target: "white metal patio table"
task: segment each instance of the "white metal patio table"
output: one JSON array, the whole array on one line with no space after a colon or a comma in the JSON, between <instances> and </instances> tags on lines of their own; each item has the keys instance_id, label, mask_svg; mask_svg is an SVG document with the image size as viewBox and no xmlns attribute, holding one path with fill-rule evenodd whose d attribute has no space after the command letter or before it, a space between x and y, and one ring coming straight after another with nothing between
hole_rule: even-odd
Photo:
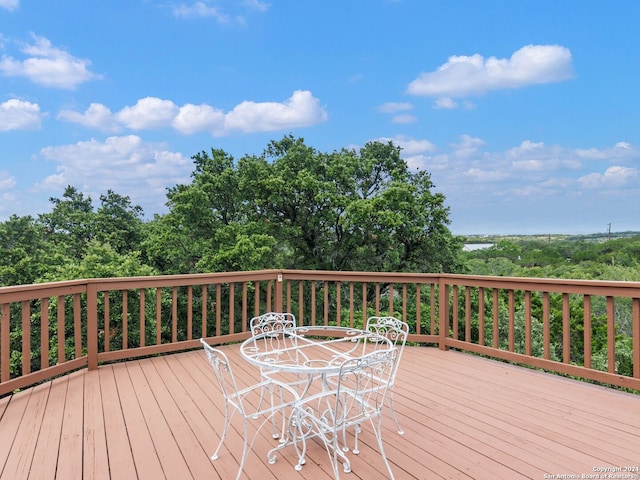
<instances>
[{"instance_id":1,"label":"white metal patio table","mask_svg":"<svg viewBox=\"0 0 640 480\"><path fill-rule=\"evenodd\" d=\"M300 326L261 333L244 341L240 349L242 357L250 363L262 369L276 372L296 374L306 378L306 387L301 396L308 390L314 378L337 374L342 363L346 360L363 356L370 351L393 346L388 338L366 330L347 327L320 325L322 326Z\"/></svg>"},{"instance_id":2,"label":"white metal patio table","mask_svg":"<svg viewBox=\"0 0 640 480\"><path fill-rule=\"evenodd\" d=\"M374 350L394 348L391 342L387 337L365 330L347 327L320 325L322 326L301 326L262 333L251 337L243 342L240 349L241 355L246 361L262 369L289 376L289 383L300 388L300 398L304 398L311 389L315 379L321 379L318 388L328 388L327 379L338 374L344 361L360 357ZM294 426L290 425L289 431L281 440L279 445L268 453L268 462L275 463L275 451L290 445L297 446L298 439ZM295 374L295 380L291 380L291 374ZM298 463L303 464L304 458Z\"/></svg>"}]
</instances>

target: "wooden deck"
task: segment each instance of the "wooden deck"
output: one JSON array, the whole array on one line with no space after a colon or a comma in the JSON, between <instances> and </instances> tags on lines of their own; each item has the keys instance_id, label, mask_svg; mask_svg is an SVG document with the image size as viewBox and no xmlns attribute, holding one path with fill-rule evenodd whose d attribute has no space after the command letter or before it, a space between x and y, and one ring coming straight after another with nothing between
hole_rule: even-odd
<instances>
[{"instance_id":1,"label":"wooden deck","mask_svg":"<svg viewBox=\"0 0 640 480\"><path fill-rule=\"evenodd\" d=\"M386 451L397 479L471 478L475 479L568 478L561 475L592 475L599 468L640 467L640 397L462 353L423 347L406 347L395 390L396 410L406 433L398 436L387 410L384 417ZM220 398L202 350L103 366L97 371L83 370L0 399L0 476L1 480L42 479L235 479L241 436L233 430L217 462L208 459L216 445L221 425ZM332 479L326 452L319 444L312 443L307 463L300 473L293 470L294 451L285 451L274 466L266 463L265 452L273 443L267 427L250 455L243 478L259 480L288 479ZM365 427L360 456L351 455L354 471L343 478L369 480L385 477L382 462L369 429ZM258 371L241 360L237 346L224 347L230 355L240 383L257 381Z\"/></svg>"}]
</instances>

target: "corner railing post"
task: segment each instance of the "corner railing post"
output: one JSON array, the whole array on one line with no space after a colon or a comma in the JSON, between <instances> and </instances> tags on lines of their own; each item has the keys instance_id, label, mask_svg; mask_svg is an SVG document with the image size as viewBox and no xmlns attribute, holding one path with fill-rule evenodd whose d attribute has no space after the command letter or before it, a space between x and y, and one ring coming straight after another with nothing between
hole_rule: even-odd
<instances>
[{"instance_id":1,"label":"corner railing post","mask_svg":"<svg viewBox=\"0 0 640 480\"><path fill-rule=\"evenodd\" d=\"M444 350L448 350L447 340L449 328L449 286L441 275L438 280L438 301L439 323L438 335L439 337L439 349Z\"/></svg>"},{"instance_id":2,"label":"corner railing post","mask_svg":"<svg viewBox=\"0 0 640 480\"><path fill-rule=\"evenodd\" d=\"M94 283L89 283L87 286L87 344L88 366L88 370L96 370L98 367L98 327L97 289Z\"/></svg>"}]
</instances>

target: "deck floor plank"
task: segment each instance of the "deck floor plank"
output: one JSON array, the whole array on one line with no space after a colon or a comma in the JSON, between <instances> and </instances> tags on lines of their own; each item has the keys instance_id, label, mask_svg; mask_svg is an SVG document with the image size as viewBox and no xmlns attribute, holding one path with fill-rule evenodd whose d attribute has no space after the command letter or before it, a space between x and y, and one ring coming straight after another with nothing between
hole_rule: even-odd
<instances>
[{"instance_id":1,"label":"deck floor plank","mask_svg":"<svg viewBox=\"0 0 640 480\"><path fill-rule=\"evenodd\" d=\"M592 474L594 467L616 467L640 465L640 396L458 352L411 346L405 349L394 393L396 411L405 434L398 435L387 407L383 416L384 447L397 479L542 479L546 475ZM50 480L75 478L152 479L184 480L205 478L225 480L235 478L242 446L242 422L236 418L217 462L209 459L218 442L224 419L222 400L202 350L101 366L97 372L82 370L0 399L0 479ZM243 479L268 480L295 478L302 480L330 480L333 476L326 453L320 442L310 441L306 465L299 473L292 470L296 459L294 449L285 449L273 466L267 462L266 451L275 445L269 425L262 429L247 460ZM360 438L360 455L349 454L353 471L347 478L355 480L385 478L385 469L371 428L366 425ZM237 345L230 345L226 348L240 387L259 381L259 371L241 359Z\"/></svg>"},{"instance_id":2,"label":"deck floor plank","mask_svg":"<svg viewBox=\"0 0 640 480\"><path fill-rule=\"evenodd\" d=\"M73 478L77 476L78 472L82 472L84 448L83 442L84 438L83 432L84 392L86 370L73 372L69 376L69 380L64 407L62 429L59 441L58 456L58 460L56 478Z\"/></svg>"},{"instance_id":3,"label":"deck floor plank","mask_svg":"<svg viewBox=\"0 0 640 480\"><path fill-rule=\"evenodd\" d=\"M145 376L149 381L150 386L169 429L184 456L185 465L189 470L192 478L196 478L204 472L208 472L207 477L215 476L215 471L196 433L191 429L184 412L189 408L196 408L193 404L187 401L188 393L171 370L166 362L141 361L140 364ZM160 381L151 381L155 377Z\"/></svg>"},{"instance_id":4,"label":"deck floor plank","mask_svg":"<svg viewBox=\"0 0 640 480\"><path fill-rule=\"evenodd\" d=\"M125 363L113 365L113 370L117 384L118 392L126 426L131 449L136 470L137 478L154 480L166 478L151 435L148 429L143 412L146 406L139 403L136 391L141 386L134 383L129 375L129 371Z\"/></svg>"},{"instance_id":5,"label":"deck floor plank","mask_svg":"<svg viewBox=\"0 0 640 480\"><path fill-rule=\"evenodd\" d=\"M179 447L178 440L173 434L154 393L154 388L158 388L157 383L162 384L162 379L158 376L157 371L147 378L144 374L141 364L149 362L143 361L127 362L127 369L132 382L135 386L139 404L144 407L140 410L152 441L165 476L169 478L178 478L187 479L191 478L191 474Z\"/></svg>"},{"instance_id":6,"label":"deck floor plank","mask_svg":"<svg viewBox=\"0 0 640 480\"><path fill-rule=\"evenodd\" d=\"M109 465L110 479L125 478L136 472L135 464L127 430L127 426L118 391L113 365L105 365L98 370L103 401L102 412L105 422L105 435Z\"/></svg>"},{"instance_id":7,"label":"deck floor plank","mask_svg":"<svg viewBox=\"0 0 640 480\"><path fill-rule=\"evenodd\" d=\"M14 480L7 474L5 474L6 466L10 459L17 454L18 445L14 446L16 437L21 427L21 423L31 397L36 388L33 388L16 393L9 397L3 400L6 406L0 421L0 480L9 479Z\"/></svg>"},{"instance_id":8,"label":"deck floor plank","mask_svg":"<svg viewBox=\"0 0 640 480\"><path fill-rule=\"evenodd\" d=\"M58 456L51 453L51 444L61 437L64 414L64 407L66 399L69 380L69 376L63 376L52 381L47 403L46 409L34 454L31 471L28 476L29 480L45 480L54 478L56 473Z\"/></svg>"},{"instance_id":9,"label":"deck floor plank","mask_svg":"<svg viewBox=\"0 0 640 480\"><path fill-rule=\"evenodd\" d=\"M8 462L4 465L3 476L15 479L28 477L38 439L38 434L41 427L46 409L46 405L51 386L50 382L34 387L32 395L30 395L29 400L21 420L21 425L15 436L14 444L16 453L11 455Z\"/></svg>"},{"instance_id":10,"label":"deck floor plank","mask_svg":"<svg viewBox=\"0 0 640 480\"><path fill-rule=\"evenodd\" d=\"M85 480L100 480L109 476L109 464L108 460L105 427L105 420L103 412L103 403L100 384L100 376L98 371L92 371L85 374L84 428L83 471Z\"/></svg>"}]
</instances>

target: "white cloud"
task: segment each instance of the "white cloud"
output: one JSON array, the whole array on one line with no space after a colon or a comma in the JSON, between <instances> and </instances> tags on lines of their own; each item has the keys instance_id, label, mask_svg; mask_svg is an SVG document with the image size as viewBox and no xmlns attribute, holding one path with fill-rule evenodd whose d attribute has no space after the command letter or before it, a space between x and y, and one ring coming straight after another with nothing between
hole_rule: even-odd
<instances>
[{"instance_id":1,"label":"white cloud","mask_svg":"<svg viewBox=\"0 0 640 480\"><path fill-rule=\"evenodd\" d=\"M175 117L172 122L173 127L180 132L185 134L189 134L201 131L211 131L223 128L225 116L224 112L205 104L200 105L186 104L180 108L178 113Z\"/></svg>"},{"instance_id":2,"label":"white cloud","mask_svg":"<svg viewBox=\"0 0 640 480\"><path fill-rule=\"evenodd\" d=\"M383 138L379 140L384 143L390 140L396 145L402 148L402 156L412 156L435 151L436 147L433 143L425 139L416 139L406 136L400 135L391 139Z\"/></svg>"},{"instance_id":3,"label":"white cloud","mask_svg":"<svg viewBox=\"0 0 640 480\"><path fill-rule=\"evenodd\" d=\"M611 148L601 149L592 148L588 149L577 149L576 154L581 158L587 160L606 160L610 161L617 160L625 161L629 159L637 158L639 152L637 148L627 142L619 142Z\"/></svg>"},{"instance_id":4,"label":"white cloud","mask_svg":"<svg viewBox=\"0 0 640 480\"><path fill-rule=\"evenodd\" d=\"M540 142L538 143L532 142L529 140L525 140L517 147L511 149L506 152L509 157L518 157L524 154L529 154L529 153L542 150L544 147L544 143Z\"/></svg>"},{"instance_id":5,"label":"white cloud","mask_svg":"<svg viewBox=\"0 0 640 480\"><path fill-rule=\"evenodd\" d=\"M11 176L8 172L4 171L0 171L0 190L4 195L6 192L6 190L10 190L15 186L16 182L15 177Z\"/></svg>"},{"instance_id":6,"label":"white cloud","mask_svg":"<svg viewBox=\"0 0 640 480\"><path fill-rule=\"evenodd\" d=\"M16 179L7 172L0 170L0 213L7 213L14 214L13 209L15 205L16 197L15 193L13 190L16 184Z\"/></svg>"},{"instance_id":7,"label":"white cloud","mask_svg":"<svg viewBox=\"0 0 640 480\"><path fill-rule=\"evenodd\" d=\"M378 105L377 110L383 113L394 113L411 110L415 107L413 104L406 102L388 102Z\"/></svg>"},{"instance_id":8,"label":"white cloud","mask_svg":"<svg viewBox=\"0 0 640 480\"><path fill-rule=\"evenodd\" d=\"M499 89L524 87L530 85L563 81L573 77L573 70L570 49L556 45L528 45L518 50L509 58L499 59L495 57L485 58L479 54L468 56L451 56L446 63L433 72L423 73L408 85L407 93L422 96L447 97L440 108L447 108L446 105L452 105L451 97L462 97Z\"/></svg>"},{"instance_id":9,"label":"white cloud","mask_svg":"<svg viewBox=\"0 0 640 480\"><path fill-rule=\"evenodd\" d=\"M404 114L402 115L397 115L392 118L392 122L398 124L405 124L414 123L418 121L417 117L413 115L408 114Z\"/></svg>"},{"instance_id":10,"label":"white cloud","mask_svg":"<svg viewBox=\"0 0 640 480\"><path fill-rule=\"evenodd\" d=\"M442 97L437 99L434 105L434 108L439 109L457 109L460 105L450 97Z\"/></svg>"},{"instance_id":11,"label":"white cloud","mask_svg":"<svg viewBox=\"0 0 640 480\"><path fill-rule=\"evenodd\" d=\"M121 194L130 196L134 203L142 205L147 213L157 213L157 206L166 203L166 186L181 183L187 183L191 172L191 161L180 153L169 151L161 145L145 142L135 135L109 137L104 141L92 140L66 145L45 147L40 152L43 157L58 164L56 173L49 176L35 186L36 190L61 189L68 185L73 185L90 195L96 196L111 189Z\"/></svg>"},{"instance_id":12,"label":"white cloud","mask_svg":"<svg viewBox=\"0 0 640 480\"><path fill-rule=\"evenodd\" d=\"M63 50L53 46L49 40L43 37L33 35L33 43L23 45L21 51L28 56L23 60L17 60L10 56L4 54L0 60L0 72L6 76L17 77L24 77L37 84L48 87L67 89L72 89L84 82L102 77L89 71L90 61L86 59L82 59L75 57Z\"/></svg>"},{"instance_id":13,"label":"white cloud","mask_svg":"<svg viewBox=\"0 0 640 480\"><path fill-rule=\"evenodd\" d=\"M174 119L179 112L179 108L170 100L165 100L155 97L147 97L137 101L134 106L128 106L119 111L116 115L116 119L127 127L133 130L139 130L163 128L171 125Z\"/></svg>"},{"instance_id":14,"label":"white cloud","mask_svg":"<svg viewBox=\"0 0 640 480\"><path fill-rule=\"evenodd\" d=\"M271 5L265 2L263 2L259 0L244 0L242 4L253 10L255 10L261 12L265 12L269 9Z\"/></svg>"},{"instance_id":15,"label":"white cloud","mask_svg":"<svg viewBox=\"0 0 640 480\"><path fill-rule=\"evenodd\" d=\"M0 104L0 131L21 130L31 130L40 128L42 119L45 115L40 112L40 108L38 104L16 99L11 99Z\"/></svg>"},{"instance_id":16,"label":"white cloud","mask_svg":"<svg viewBox=\"0 0 640 480\"><path fill-rule=\"evenodd\" d=\"M107 132L117 132L122 129L110 110L104 105L97 103L91 103L88 109L83 113L76 112L72 110L62 110L57 117L59 119L76 123L92 128Z\"/></svg>"},{"instance_id":17,"label":"white cloud","mask_svg":"<svg viewBox=\"0 0 640 480\"><path fill-rule=\"evenodd\" d=\"M485 145L485 143L482 139L469 136L465 134L460 137L460 143L450 145L452 146L453 154L457 157L464 158L472 156L477 153L479 149Z\"/></svg>"},{"instance_id":18,"label":"white cloud","mask_svg":"<svg viewBox=\"0 0 640 480\"><path fill-rule=\"evenodd\" d=\"M16 10L19 6L19 0L0 0L0 8L4 8L9 11L11 11Z\"/></svg>"},{"instance_id":19,"label":"white cloud","mask_svg":"<svg viewBox=\"0 0 640 480\"><path fill-rule=\"evenodd\" d=\"M403 112L414 109L414 105L410 103L406 102L388 102L378 106L377 109L379 112L384 113L395 114L399 112ZM418 120L414 115L408 114L397 114L392 117L392 122L398 124L405 124L414 123Z\"/></svg>"},{"instance_id":20,"label":"white cloud","mask_svg":"<svg viewBox=\"0 0 640 480\"><path fill-rule=\"evenodd\" d=\"M615 187L623 187L639 177L639 169L619 166L611 166L606 169L604 173L592 173L579 178L578 181L580 185L586 188L599 188L606 187L610 188Z\"/></svg>"},{"instance_id":21,"label":"white cloud","mask_svg":"<svg viewBox=\"0 0 640 480\"><path fill-rule=\"evenodd\" d=\"M223 7L218 4L213 6L210 0L192 2L191 4L182 3L178 4L173 7L173 15L178 18L212 18L220 24L225 24L246 25L247 21L245 15L238 13L229 13L230 9L236 9L238 7L248 13L255 12L265 13L270 7L270 4L259 0L245 0L241 2L233 2Z\"/></svg>"},{"instance_id":22,"label":"white cloud","mask_svg":"<svg viewBox=\"0 0 640 480\"><path fill-rule=\"evenodd\" d=\"M211 17L222 23L228 23L231 21L231 17L223 12L222 9L215 7L206 5L204 2L195 2L191 5L179 4L174 7L173 12L176 17L187 18Z\"/></svg>"},{"instance_id":23,"label":"white cloud","mask_svg":"<svg viewBox=\"0 0 640 480\"><path fill-rule=\"evenodd\" d=\"M204 104L199 105L187 104L179 107L171 101L154 97L148 97L138 100L135 105L125 107L113 115L106 106L99 104L92 104L83 114L72 110L63 110L58 115L59 119L81 124L87 127L109 132L118 132L124 127L135 130L157 129L171 127L183 134L189 134L201 131L209 131L218 136L222 136L234 131L252 132L280 130L313 125L327 120L327 112L319 105L319 101L308 91L296 91L286 102L243 102L227 113L214 107Z\"/></svg>"},{"instance_id":24,"label":"white cloud","mask_svg":"<svg viewBox=\"0 0 640 480\"><path fill-rule=\"evenodd\" d=\"M297 90L284 103L270 102L257 103L250 101L245 101L236 106L233 110L226 114L225 119L224 132L216 132L220 135L232 131L254 132L279 130L287 128L310 126L327 120L327 112L319 105L319 101L308 91Z\"/></svg>"}]
</instances>

